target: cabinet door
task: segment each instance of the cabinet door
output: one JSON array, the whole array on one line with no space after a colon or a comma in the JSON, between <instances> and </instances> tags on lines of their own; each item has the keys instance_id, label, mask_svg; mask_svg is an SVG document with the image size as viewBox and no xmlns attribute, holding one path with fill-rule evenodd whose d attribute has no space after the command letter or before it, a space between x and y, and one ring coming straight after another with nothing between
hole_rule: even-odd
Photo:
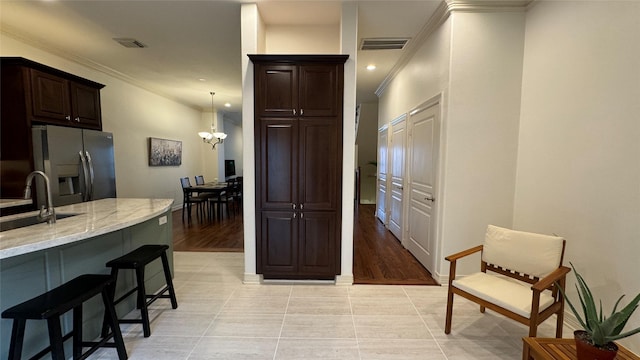
<instances>
[{"instance_id":1,"label":"cabinet door","mask_svg":"<svg viewBox=\"0 0 640 360\"><path fill-rule=\"evenodd\" d=\"M75 125L80 127L101 130L101 111L99 90L88 86L73 82L70 82L71 101L72 111L72 119Z\"/></svg>"},{"instance_id":2,"label":"cabinet door","mask_svg":"<svg viewBox=\"0 0 640 360\"><path fill-rule=\"evenodd\" d=\"M298 260L300 273L312 275L315 278L320 278L333 279L337 273L336 268L338 255L336 248L336 239L338 239L337 228L336 224L337 220L336 212L312 212L302 211L299 220L300 228Z\"/></svg>"},{"instance_id":3,"label":"cabinet door","mask_svg":"<svg viewBox=\"0 0 640 360\"><path fill-rule=\"evenodd\" d=\"M37 120L55 124L71 125L71 112L69 94L69 81L65 79L33 69L31 69L32 98L33 116Z\"/></svg>"},{"instance_id":4,"label":"cabinet door","mask_svg":"<svg viewBox=\"0 0 640 360\"><path fill-rule=\"evenodd\" d=\"M260 221L260 230L258 234L257 249L257 265L258 271L268 276L277 276L283 274L291 274L296 272L297 268L297 216L295 219L293 211L280 212L278 211L262 211Z\"/></svg>"},{"instance_id":5,"label":"cabinet door","mask_svg":"<svg viewBox=\"0 0 640 360\"><path fill-rule=\"evenodd\" d=\"M299 106L301 115L307 117L312 116L333 117L338 115L338 111L342 111L342 77L338 65L330 64L325 65L304 65L300 66L300 97Z\"/></svg>"},{"instance_id":6,"label":"cabinet door","mask_svg":"<svg viewBox=\"0 0 640 360\"><path fill-rule=\"evenodd\" d=\"M298 194L299 201L304 210L336 210L338 206L338 200L341 199L340 193L341 163L341 138L339 134L338 123L336 119L308 118L299 119L300 135L299 165L300 169L299 175L300 183Z\"/></svg>"},{"instance_id":7,"label":"cabinet door","mask_svg":"<svg viewBox=\"0 0 640 360\"><path fill-rule=\"evenodd\" d=\"M255 112L257 116L296 116L298 111L298 77L297 66L293 65L282 65L260 64L255 66L255 81L256 105Z\"/></svg>"},{"instance_id":8,"label":"cabinet door","mask_svg":"<svg viewBox=\"0 0 640 360\"><path fill-rule=\"evenodd\" d=\"M259 161L256 167L259 183L260 208L264 210L293 210L293 205L298 203L297 193L298 183L298 128L296 119L273 119L267 118L260 120L260 130Z\"/></svg>"}]
</instances>

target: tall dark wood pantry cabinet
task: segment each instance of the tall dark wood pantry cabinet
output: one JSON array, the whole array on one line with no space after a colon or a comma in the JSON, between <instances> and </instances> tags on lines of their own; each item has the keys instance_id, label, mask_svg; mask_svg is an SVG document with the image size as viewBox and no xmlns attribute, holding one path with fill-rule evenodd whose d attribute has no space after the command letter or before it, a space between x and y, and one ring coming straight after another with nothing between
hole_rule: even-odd
<instances>
[{"instance_id":1,"label":"tall dark wood pantry cabinet","mask_svg":"<svg viewBox=\"0 0 640 360\"><path fill-rule=\"evenodd\" d=\"M257 271L266 278L281 279L334 279L340 270L340 248L342 183L343 67L348 55L248 55L254 64L255 106L256 172Z\"/></svg>"}]
</instances>

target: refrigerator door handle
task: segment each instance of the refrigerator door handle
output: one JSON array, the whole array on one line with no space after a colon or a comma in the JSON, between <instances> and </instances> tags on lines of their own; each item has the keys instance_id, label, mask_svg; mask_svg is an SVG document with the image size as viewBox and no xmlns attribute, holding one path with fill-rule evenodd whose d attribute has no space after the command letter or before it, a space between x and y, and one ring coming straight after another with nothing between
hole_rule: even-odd
<instances>
[{"instance_id":1,"label":"refrigerator door handle","mask_svg":"<svg viewBox=\"0 0 640 360\"><path fill-rule=\"evenodd\" d=\"M89 201L93 199L94 187L94 182L95 178L94 173L94 169L91 156L89 152L85 151L86 156L88 165L89 172L90 176L89 175L90 190L87 197Z\"/></svg>"},{"instance_id":2,"label":"refrigerator door handle","mask_svg":"<svg viewBox=\"0 0 640 360\"><path fill-rule=\"evenodd\" d=\"M89 181L89 177L87 163L86 159L82 151L79 152L79 153L84 181L84 187L82 196L82 200L83 202L88 201L89 191L89 186L90 188Z\"/></svg>"}]
</instances>

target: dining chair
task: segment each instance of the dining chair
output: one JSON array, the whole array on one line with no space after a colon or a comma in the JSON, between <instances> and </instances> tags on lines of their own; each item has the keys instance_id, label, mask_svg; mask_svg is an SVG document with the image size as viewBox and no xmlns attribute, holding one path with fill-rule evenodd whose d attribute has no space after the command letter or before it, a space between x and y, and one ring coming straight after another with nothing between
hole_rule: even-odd
<instances>
[{"instance_id":1,"label":"dining chair","mask_svg":"<svg viewBox=\"0 0 640 360\"><path fill-rule=\"evenodd\" d=\"M203 175L196 175L195 177L196 185L204 185L205 183Z\"/></svg>"},{"instance_id":2,"label":"dining chair","mask_svg":"<svg viewBox=\"0 0 640 360\"><path fill-rule=\"evenodd\" d=\"M234 212L239 213L242 208L242 176L239 176L232 180L229 187L229 191L233 197L234 203Z\"/></svg>"},{"instance_id":3,"label":"dining chair","mask_svg":"<svg viewBox=\"0 0 640 360\"><path fill-rule=\"evenodd\" d=\"M211 194L214 196L209 197L209 214L212 218L215 210L218 219L222 219L222 213L224 207L228 218L229 217L236 212L236 201L233 194L232 190L232 186L231 182L227 182L225 189L215 194Z\"/></svg>"},{"instance_id":4,"label":"dining chair","mask_svg":"<svg viewBox=\"0 0 640 360\"><path fill-rule=\"evenodd\" d=\"M204 206L207 201L207 197L198 196L194 196L190 188L191 186L190 181L188 177L179 178L180 180L183 191L182 219L184 223L185 208L187 211L187 218L190 223L191 219L191 206L196 203L196 210L199 217L201 218L204 216L205 206Z\"/></svg>"}]
</instances>

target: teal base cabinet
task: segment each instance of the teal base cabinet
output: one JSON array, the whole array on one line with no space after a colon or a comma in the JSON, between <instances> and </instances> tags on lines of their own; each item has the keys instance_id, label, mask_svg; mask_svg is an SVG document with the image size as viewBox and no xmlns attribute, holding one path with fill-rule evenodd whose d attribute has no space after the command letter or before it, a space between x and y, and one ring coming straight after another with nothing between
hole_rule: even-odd
<instances>
[{"instance_id":1,"label":"teal base cabinet","mask_svg":"<svg viewBox=\"0 0 640 360\"><path fill-rule=\"evenodd\" d=\"M0 260L0 308L3 310L48 291L82 274L110 274L110 269L104 266L107 262L145 244L165 244L170 246L168 253L169 263L173 273L173 252L171 210L144 222L116 231L66 245ZM49 345L46 321L38 320L27 320L23 350L23 357L28 358ZM102 299L97 296L83 305L83 335L85 339L97 338L100 333L103 315ZM146 284L148 292L156 292L165 284L160 259L146 266ZM0 359L7 359L12 326L12 319L1 319L0 324ZM120 271L117 281L116 298L135 286L135 273L131 270ZM134 294L117 306L118 317L122 317L136 308ZM70 311L63 317L62 326L63 333L68 333L72 328L72 315ZM70 358L72 354L71 346L72 340L65 342L65 355Z\"/></svg>"}]
</instances>

